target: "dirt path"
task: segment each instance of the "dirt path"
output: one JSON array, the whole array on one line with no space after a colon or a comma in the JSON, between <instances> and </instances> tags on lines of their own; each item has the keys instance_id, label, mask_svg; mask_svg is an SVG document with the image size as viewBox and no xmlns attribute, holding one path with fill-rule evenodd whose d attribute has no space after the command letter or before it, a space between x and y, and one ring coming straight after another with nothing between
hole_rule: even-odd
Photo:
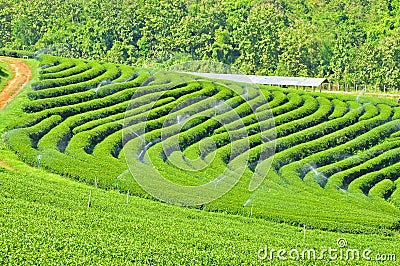
<instances>
[{"instance_id":1,"label":"dirt path","mask_svg":"<svg viewBox=\"0 0 400 266\"><path fill-rule=\"evenodd\" d=\"M10 80L6 86L0 93L0 110L4 109L4 108L23 88L29 81L31 79L32 75L30 68L21 60L16 59L12 58L5 57L0 59L2 61L9 65L13 69L14 73L14 77Z\"/></svg>"}]
</instances>

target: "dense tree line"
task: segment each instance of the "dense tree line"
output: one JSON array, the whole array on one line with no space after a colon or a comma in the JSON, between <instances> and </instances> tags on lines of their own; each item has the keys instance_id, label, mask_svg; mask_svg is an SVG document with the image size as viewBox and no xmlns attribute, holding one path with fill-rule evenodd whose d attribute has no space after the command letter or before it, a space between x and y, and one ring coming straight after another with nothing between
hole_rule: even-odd
<instances>
[{"instance_id":1,"label":"dense tree line","mask_svg":"<svg viewBox=\"0 0 400 266\"><path fill-rule=\"evenodd\" d=\"M64 56L97 59L132 64L153 66L159 64L170 64L190 60L211 59L229 64L248 74L260 74L328 77L331 81L352 84L371 84L395 88L400 87L400 0L231 0L222 1L210 0L186 0L182 1L162 0L123 0L113 1L91 0L40 0L30 1L0 0L0 47L37 51L44 48L51 49Z\"/></svg>"}]
</instances>

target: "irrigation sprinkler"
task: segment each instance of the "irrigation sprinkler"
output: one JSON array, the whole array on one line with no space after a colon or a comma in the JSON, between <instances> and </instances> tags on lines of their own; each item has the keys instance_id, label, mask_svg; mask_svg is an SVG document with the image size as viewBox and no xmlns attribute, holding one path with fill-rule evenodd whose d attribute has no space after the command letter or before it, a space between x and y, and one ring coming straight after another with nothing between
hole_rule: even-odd
<instances>
[{"instance_id":1,"label":"irrigation sprinkler","mask_svg":"<svg viewBox=\"0 0 400 266\"><path fill-rule=\"evenodd\" d=\"M246 200L246 201L242 206L242 216L244 216L244 210L247 205L251 202L252 202L252 199L250 198ZM252 214L252 209L251 207L250 218Z\"/></svg>"},{"instance_id":2,"label":"irrigation sprinkler","mask_svg":"<svg viewBox=\"0 0 400 266\"><path fill-rule=\"evenodd\" d=\"M142 161L145 153L146 153L146 152L150 147L150 146L154 143L150 142L149 143L148 142L144 148L143 148L138 156L138 159Z\"/></svg>"},{"instance_id":3,"label":"irrigation sprinkler","mask_svg":"<svg viewBox=\"0 0 400 266\"><path fill-rule=\"evenodd\" d=\"M91 206L91 202L92 190L90 190L88 202L88 205L87 205L89 209Z\"/></svg>"},{"instance_id":4,"label":"irrigation sprinkler","mask_svg":"<svg viewBox=\"0 0 400 266\"><path fill-rule=\"evenodd\" d=\"M129 195L130 191L128 189L126 197L126 204L130 203L129 202Z\"/></svg>"},{"instance_id":5,"label":"irrigation sprinkler","mask_svg":"<svg viewBox=\"0 0 400 266\"><path fill-rule=\"evenodd\" d=\"M341 192L345 193L346 197L347 200L349 195L349 194L347 190L343 190L345 189L338 187L340 186L335 185L337 189L338 188Z\"/></svg>"},{"instance_id":6,"label":"irrigation sprinkler","mask_svg":"<svg viewBox=\"0 0 400 266\"><path fill-rule=\"evenodd\" d=\"M306 226L304 223L303 228L304 235L303 238L304 244L306 241Z\"/></svg>"},{"instance_id":7,"label":"irrigation sprinkler","mask_svg":"<svg viewBox=\"0 0 400 266\"><path fill-rule=\"evenodd\" d=\"M94 90L96 94L96 99L98 95L98 91L102 86L112 83L110 80L104 80L102 81L98 84L96 88L92 89Z\"/></svg>"},{"instance_id":8,"label":"irrigation sprinkler","mask_svg":"<svg viewBox=\"0 0 400 266\"><path fill-rule=\"evenodd\" d=\"M315 167L310 164L306 164L315 175L315 181L317 184L321 184L319 183L321 177L324 181L328 181L329 180L326 176L319 172L318 171Z\"/></svg>"},{"instance_id":9,"label":"irrigation sprinkler","mask_svg":"<svg viewBox=\"0 0 400 266\"><path fill-rule=\"evenodd\" d=\"M41 156L40 153L37 157L38 165L38 169L40 169L41 161Z\"/></svg>"},{"instance_id":10,"label":"irrigation sprinkler","mask_svg":"<svg viewBox=\"0 0 400 266\"><path fill-rule=\"evenodd\" d=\"M219 183L226 177L223 176L221 177L220 177L212 181L211 183L213 183L215 188L216 188Z\"/></svg>"},{"instance_id":11,"label":"irrigation sprinkler","mask_svg":"<svg viewBox=\"0 0 400 266\"><path fill-rule=\"evenodd\" d=\"M176 124L180 124L186 120L186 119L190 117L190 116L191 115L187 114L183 116L181 115L177 115L176 120Z\"/></svg>"},{"instance_id":12,"label":"irrigation sprinkler","mask_svg":"<svg viewBox=\"0 0 400 266\"><path fill-rule=\"evenodd\" d=\"M319 183L319 178L320 176L323 180L328 181L329 179L322 174L318 172L317 171L316 178L316 182Z\"/></svg>"},{"instance_id":13,"label":"irrigation sprinkler","mask_svg":"<svg viewBox=\"0 0 400 266\"><path fill-rule=\"evenodd\" d=\"M224 102L222 100L217 102L214 104L214 117L218 116L217 115L217 109L218 111Z\"/></svg>"},{"instance_id":14,"label":"irrigation sprinkler","mask_svg":"<svg viewBox=\"0 0 400 266\"><path fill-rule=\"evenodd\" d=\"M249 99L249 89L246 85L246 91L244 95L245 100L248 101Z\"/></svg>"},{"instance_id":15,"label":"irrigation sprinkler","mask_svg":"<svg viewBox=\"0 0 400 266\"><path fill-rule=\"evenodd\" d=\"M97 99L98 95L98 91L100 87L99 86L93 89L95 93Z\"/></svg>"},{"instance_id":16,"label":"irrigation sprinkler","mask_svg":"<svg viewBox=\"0 0 400 266\"><path fill-rule=\"evenodd\" d=\"M119 193L120 191L119 182L119 178L120 180L122 176L129 172L129 169L125 171L116 177L116 187L118 191ZM124 178L121 179L125 180Z\"/></svg>"},{"instance_id":17,"label":"irrigation sprinkler","mask_svg":"<svg viewBox=\"0 0 400 266\"><path fill-rule=\"evenodd\" d=\"M98 188L98 181L96 176L95 178L95 182L94 180L95 188Z\"/></svg>"},{"instance_id":18,"label":"irrigation sprinkler","mask_svg":"<svg viewBox=\"0 0 400 266\"><path fill-rule=\"evenodd\" d=\"M116 179L116 187L118 191L120 191L119 184L119 175Z\"/></svg>"}]
</instances>

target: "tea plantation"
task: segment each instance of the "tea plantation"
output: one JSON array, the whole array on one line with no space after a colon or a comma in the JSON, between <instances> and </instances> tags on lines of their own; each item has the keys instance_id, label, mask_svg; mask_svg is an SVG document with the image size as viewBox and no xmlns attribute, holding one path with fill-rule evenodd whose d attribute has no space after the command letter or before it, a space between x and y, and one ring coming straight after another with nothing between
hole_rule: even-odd
<instances>
[{"instance_id":1,"label":"tea plantation","mask_svg":"<svg viewBox=\"0 0 400 266\"><path fill-rule=\"evenodd\" d=\"M8 127L4 135L5 142L23 161L37 166L39 155L41 167L52 172L105 189L116 189L146 198L152 198L136 182L127 169L124 146L136 152L136 156L129 156L128 162L135 165L133 172L137 175L150 174L149 165L153 166L167 178L178 184L194 186L212 182L226 170L229 159L238 165L243 165L242 161L248 162L232 190L217 200L200 206L203 210L232 213L249 213L253 216L269 220L294 224L306 224L311 227L335 231L360 232L398 229L399 224L400 189L397 189L399 161L399 109L393 101L384 99L310 93L273 87L250 88L232 83L220 83L176 73L162 73L151 78L149 71L115 64L42 56L37 80L24 95L25 99L21 105L23 116ZM253 174L269 159L273 159L266 177L254 191L248 189ZM206 138L216 144L215 151L205 145L201 151L201 143ZM179 137L180 154L173 147L174 135ZM223 103L226 110L219 110L215 103ZM197 171L192 170L203 165L207 166ZM214 151L214 159L208 157Z\"/></svg>"},{"instance_id":2,"label":"tea plantation","mask_svg":"<svg viewBox=\"0 0 400 266\"><path fill-rule=\"evenodd\" d=\"M56 264L69 265L216 265L294 265L306 265L310 263L316 265L376 265L375 257L379 254L399 254L399 235L387 236L372 234L358 234L338 233L307 229L305 239L303 228L284 224L279 224L260 219L220 213L212 213L194 209L179 207L130 196L127 205L126 196L114 191L105 191L27 166L2 147L0 151L0 156L8 166L0 165L0 205L2 212L0 219L0 265L52 265ZM271 249L315 249L319 252L324 247L338 248L336 243L339 238L348 240L348 248L361 250L370 249L372 262L364 260L330 260L327 255L324 260L314 262L313 260L283 261L258 258L258 251L267 245ZM92 204L89 209L87 205L89 192L92 191ZM393 260L386 263L393 266Z\"/></svg>"}]
</instances>

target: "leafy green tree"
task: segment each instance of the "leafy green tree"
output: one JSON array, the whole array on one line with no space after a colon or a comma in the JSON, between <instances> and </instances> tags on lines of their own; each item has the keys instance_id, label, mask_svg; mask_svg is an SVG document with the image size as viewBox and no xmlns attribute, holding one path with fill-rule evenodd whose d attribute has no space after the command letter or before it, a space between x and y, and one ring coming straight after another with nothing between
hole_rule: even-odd
<instances>
[{"instance_id":1,"label":"leafy green tree","mask_svg":"<svg viewBox=\"0 0 400 266\"><path fill-rule=\"evenodd\" d=\"M305 24L301 21L295 21L289 28L285 29L280 32L280 43L279 48L281 52L279 56L279 62L277 70L277 74L291 76L317 76L321 61L321 50L322 43L317 36L317 31L315 27L308 23Z\"/></svg>"},{"instance_id":2,"label":"leafy green tree","mask_svg":"<svg viewBox=\"0 0 400 266\"><path fill-rule=\"evenodd\" d=\"M246 73L268 74L274 72L277 67L278 60L279 34L280 29L283 27L283 19L273 3L268 2L266 3L260 3L252 7L246 20L237 31L235 38L240 54L235 63L237 67Z\"/></svg>"},{"instance_id":3,"label":"leafy green tree","mask_svg":"<svg viewBox=\"0 0 400 266\"><path fill-rule=\"evenodd\" d=\"M215 42L212 44L211 49L208 56L214 60L228 64L232 64L235 60L238 55L239 54L237 49L234 49L231 43L231 39L229 31L225 29L217 29L215 32Z\"/></svg>"},{"instance_id":4,"label":"leafy green tree","mask_svg":"<svg viewBox=\"0 0 400 266\"><path fill-rule=\"evenodd\" d=\"M14 2L12 1L6 1L2 0L4 1L0 1L0 47L4 47L7 43L11 42L12 36L12 17L12 13L14 9Z\"/></svg>"},{"instance_id":5,"label":"leafy green tree","mask_svg":"<svg viewBox=\"0 0 400 266\"><path fill-rule=\"evenodd\" d=\"M397 52L397 38L400 27L400 0L331 0L327 1L311 0L228 0L223 2L215 0L186 0L182 1L166 0L126 0L112 1L90 0L85 1L69 0L42 0L28 1L0 0L0 47L33 51L45 48L65 57L78 57L136 64L157 65L168 65L185 60L201 59L218 61L229 64L248 74L272 74L302 76L326 76L330 81L351 84L376 84L380 86L399 87L398 74L400 67Z\"/></svg>"}]
</instances>

